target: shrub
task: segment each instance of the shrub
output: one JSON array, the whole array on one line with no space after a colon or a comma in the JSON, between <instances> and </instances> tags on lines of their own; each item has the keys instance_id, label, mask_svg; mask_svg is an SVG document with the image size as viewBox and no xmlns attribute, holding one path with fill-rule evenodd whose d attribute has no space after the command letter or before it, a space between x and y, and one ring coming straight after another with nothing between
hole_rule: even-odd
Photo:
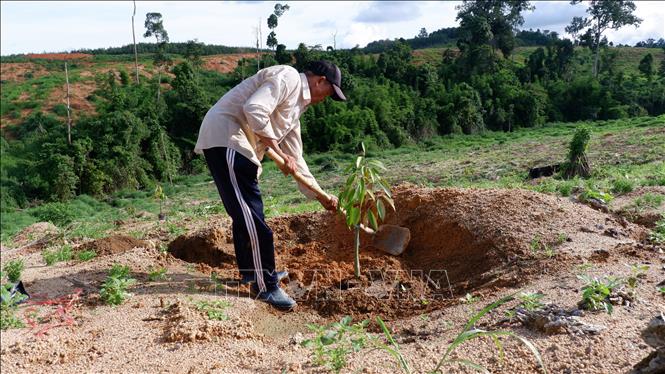
<instances>
[{"instance_id":1,"label":"shrub","mask_svg":"<svg viewBox=\"0 0 665 374\"><path fill-rule=\"evenodd\" d=\"M42 256L48 267L58 262L68 261L72 259L73 255L71 246L65 245L59 249L51 251L47 249L42 252Z\"/></svg>"},{"instance_id":2,"label":"shrub","mask_svg":"<svg viewBox=\"0 0 665 374\"><path fill-rule=\"evenodd\" d=\"M590 130L586 127L582 126L577 129L569 146L569 150L567 160L563 167L563 176L568 179L578 176L585 178L590 177L590 169L586 153L588 147L588 143L590 139Z\"/></svg>"},{"instance_id":3,"label":"shrub","mask_svg":"<svg viewBox=\"0 0 665 374\"><path fill-rule=\"evenodd\" d=\"M120 305L133 294L127 292L127 288L134 284L137 281L129 276L130 271L128 266L122 266L118 264L114 264L112 268L109 270L108 275L100 290L100 297L106 304L113 305Z\"/></svg>"},{"instance_id":4,"label":"shrub","mask_svg":"<svg viewBox=\"0 0 665 374\"><path fill-rule=\"evenodd\" d=\"M20 280L22 272L25 266L23 259L15 259L7 263L3 269L3 273L5 273L10 283L16 283Z\"/></svg>"},{"instance_id":5,"label":"shrub","mask_svg":"<svg viewBox=\"0 0 665 374\"><path fill-rule=\"evenodd\" d=\"M57 226L61 227L70 223L74 220L75 216L71 209L66 204L59 202L54 202L50 203L44 204L35 208L31 211L31 215L32 215L41 221L45 221L50 222Z\"/></svg>"}]
</instances>

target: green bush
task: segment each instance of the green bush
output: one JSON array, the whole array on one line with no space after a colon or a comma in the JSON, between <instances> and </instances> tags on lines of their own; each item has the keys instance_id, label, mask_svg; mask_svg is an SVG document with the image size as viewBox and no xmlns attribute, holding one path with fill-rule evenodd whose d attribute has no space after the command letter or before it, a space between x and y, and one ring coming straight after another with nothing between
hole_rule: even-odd
<instances>
[{"instance_id":1,"label":"green bush","mask_svg":"<svg viewBox=\"0 0 665 374\"><path fill-rule=\"evenodd\" d=\"M62 227L72 222L75 217L75 215L67 204L59 202L54 202L50 203L47 203L32 209L30 213L39 220L42 221L50 222L57 226Z\"/></svg>"}]
</instances>

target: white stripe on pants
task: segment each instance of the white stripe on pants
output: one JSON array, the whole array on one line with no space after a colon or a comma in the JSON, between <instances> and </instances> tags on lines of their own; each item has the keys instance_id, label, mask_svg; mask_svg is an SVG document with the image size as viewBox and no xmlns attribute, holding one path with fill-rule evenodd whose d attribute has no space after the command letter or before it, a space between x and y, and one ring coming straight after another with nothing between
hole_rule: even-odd
<instances>
[{"instance_id":1,"label":"white stripe on pants","mask_svg":"<svg viewBox=\"0 0 665 374\"><path fill-rule=\"evenodd\" d=\"M255 270L256 281L260 291L263 292L267 290L264 281L261 260L259 242L254 220L250 209L243 197L238 185L234 170L235 150L228 148L226 156L229 174L233 187L244 217L249 235L252 249L252 254Z\"/></svg>"}]
</instances>

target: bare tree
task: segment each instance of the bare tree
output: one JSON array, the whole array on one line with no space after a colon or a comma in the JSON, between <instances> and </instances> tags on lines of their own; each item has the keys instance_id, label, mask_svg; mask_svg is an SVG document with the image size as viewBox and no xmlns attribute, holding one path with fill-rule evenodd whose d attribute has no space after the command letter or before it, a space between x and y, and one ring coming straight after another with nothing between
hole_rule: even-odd
<instances>
[{"instance_id":1,"label":"bare tree","mask_svg":"<svg viewBox=\"0 0 665 374\"><path fill-rule=\"evenodd\" d=\"M139 82L139 72L138 65L137 48L135 36L134 17L135 19L136 9L136 3L137 2L133 1L134 7L132 18L132 24L133 44L134 48L135 66L135 75L136 83L138 86Z\"/></svg>"},{"instance_id":2,"label":"bare tree","mask_svg":"<svg viewBox=\"0 0 665 374\"><path fill-rule=\"evenodd\" d=\"M68 138L68 142L71 146L72 143L71 136L71 130L72 122L71 118L70 97L70 88L68 76L68 69L67 62L65 62L66 87L66 92L67 114L67 118Z\"/></svg>"}]
</instances>

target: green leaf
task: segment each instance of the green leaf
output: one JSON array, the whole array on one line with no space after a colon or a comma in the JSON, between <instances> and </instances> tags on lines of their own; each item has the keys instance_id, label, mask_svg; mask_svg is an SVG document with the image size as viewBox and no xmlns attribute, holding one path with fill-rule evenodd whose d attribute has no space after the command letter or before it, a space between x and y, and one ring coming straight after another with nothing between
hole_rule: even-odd
<instances>
[{"instance_id":1,"label":"green leaf","mask_svg":"<svg viewBox=\"0 0 665 374\"><path fill-rule=\"evenodd\" d=\"M359 169L363 158L362 156L358 156L356 160L356 161L355 165L356 169Z\"/></svg>"},{"instance_id":2,"label":"green leaf","mask_svg":"<svg viewBox=\"0 0 665 374\"><path fill-rule=\"evenodd\" d=\"M385 218L385 206L382 199L378 199L376 203L377 211L379 219L379 220L383 221Z\"/></svg>"},{"instance_id":3,"label":"green leaf","mask_svg":"<svg viewBox=\"0 0 665 374\"><path fill-rule=\"evenodd\" d=\"M364 145L364 142L361 142L361 145L363 156L366 154L366 149Z\"/></svg>"},{"instance_id":4,"label":"green leaf","mask_svg":"<svg viewBox=\"0 0 665 374\"><path fill-rule=\"evenodd\" d=\"M370 210L368 213L368 218L370 226L374 231L378 231L378 226L376 218L374 212Z\"/></svg>"},{"instance_id":5,"label":"green leaf","mask_svg":"<svg viewBox=\"0 0 665 374\"><path fill-rule=\"evenodd\" d=\"M349 216L349 226L354 226L358 224L360 220L360 209L357 207L353 207L350 209Z\"/></svg>"}]
</instances>

